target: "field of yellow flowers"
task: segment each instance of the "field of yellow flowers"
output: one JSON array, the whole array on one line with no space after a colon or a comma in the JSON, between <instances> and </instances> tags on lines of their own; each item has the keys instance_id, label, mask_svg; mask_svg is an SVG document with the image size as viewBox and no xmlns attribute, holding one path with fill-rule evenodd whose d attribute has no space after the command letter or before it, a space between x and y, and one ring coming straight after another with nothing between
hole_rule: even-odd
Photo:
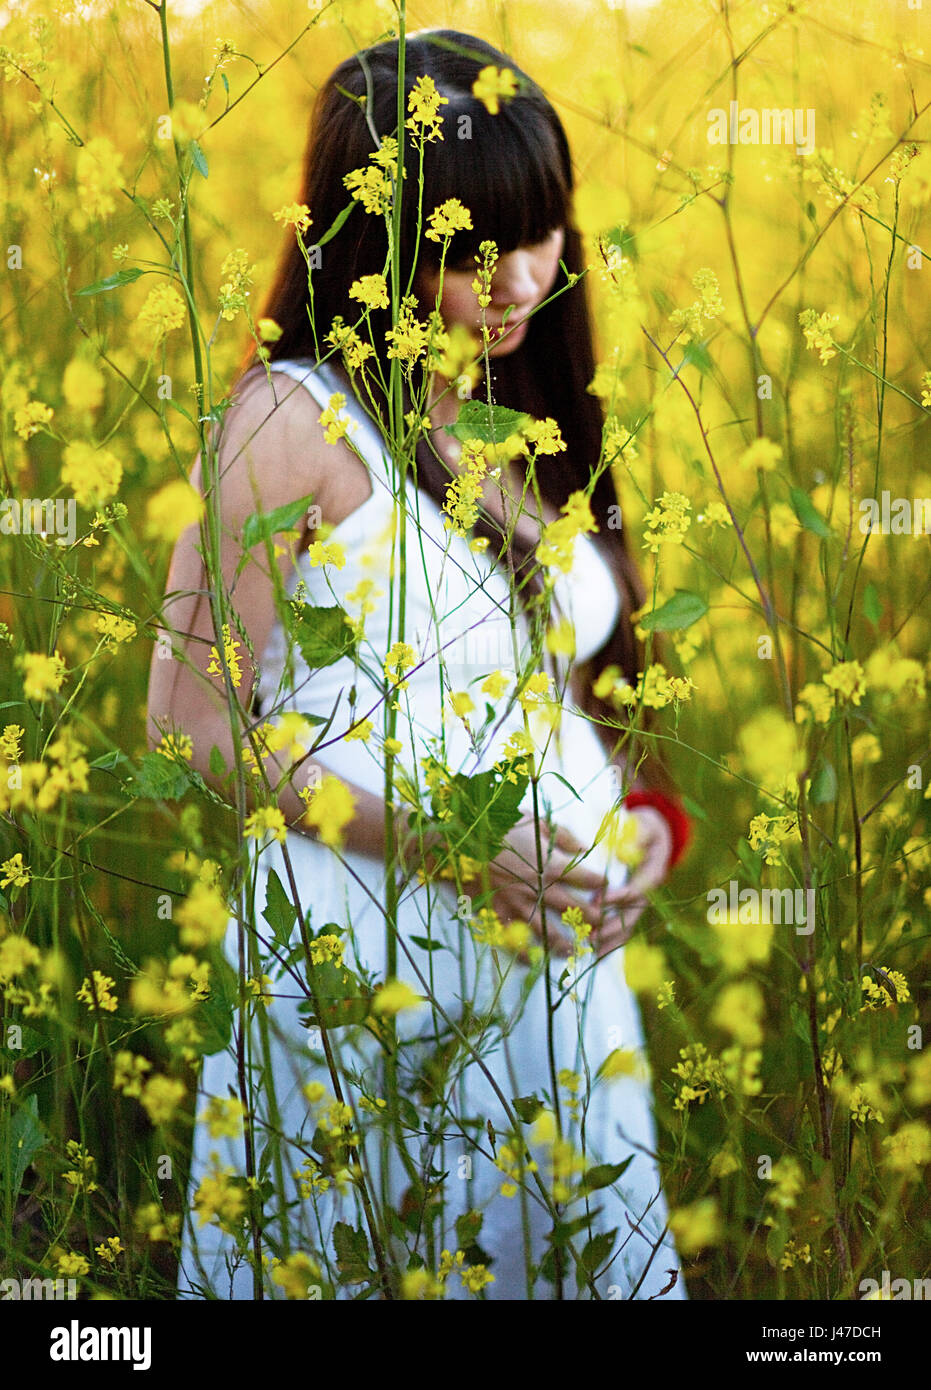
<instances>
[{"instance_id":1,"label":"field of yellow flowers","mask_svg":"<svg viewBox=\"0 0 931 1390\"><path fill-rule=\"evenodd\" d=\"M927 713L931 510L931 236L931 6L857 0L537 4L462 0L407 5L407 30L442 24L487 37L535 77L557 108L572 146L598 338L597 392L620 506L650 593L639 622L664 636L664 658L629 699L655 711L654 735L694 821L693 847L640 922L625 967L644 1010L671 1217L693 1299L859 1299L862 1281L929 1275L931 754ZM254 6L24 0L2 10L0 411L0 1277L75 1277L86 1294L173 1299L199 1058L226 1045L243 992L218 952L243 841L242 821L205 782L185 772L184 742L147 752L144 700L172 543L200 512L186 475L255 327L298 185L307 113L318 86L341 58L398 30L389 0L266 0ZM266 1296L306 1297L310 1283L335 1296L311 1249L275 1261ZM198 1204L204 1221L246 1220L247 1189L218 1179ZM207 1122L233 1135L243 1116L218 1102ZM764 920L775 889L792 919Z\"/></svg>"}]
</instances>

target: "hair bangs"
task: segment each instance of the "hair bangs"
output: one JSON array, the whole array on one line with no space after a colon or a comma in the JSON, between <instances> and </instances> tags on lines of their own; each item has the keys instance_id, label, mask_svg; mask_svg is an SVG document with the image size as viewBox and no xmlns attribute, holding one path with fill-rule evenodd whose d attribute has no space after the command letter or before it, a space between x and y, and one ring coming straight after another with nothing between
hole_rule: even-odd
<instances>
[{"instance_id":1,"label":"hair bangs","mask_svg":"<svg viewBox=\"0 0 931 1390\"><path fill-rule=\"evenodd\" d=\"M534 103L515 98L494 116L472 98L452 98L444 111L444 140L424 148L423 219L448 199L457 198L471 213L472 230L459 230L451 237L446 262L451 267L476 256L481 241L494 240L501 255L545 240L554 229L566 225L571 215L571 188L562 150L544 112ZM420 247L420 257L438 266L442 244L425 238ZM471 138L457 138L461 119L469 117Z\"/></svg>"}]
</instances>

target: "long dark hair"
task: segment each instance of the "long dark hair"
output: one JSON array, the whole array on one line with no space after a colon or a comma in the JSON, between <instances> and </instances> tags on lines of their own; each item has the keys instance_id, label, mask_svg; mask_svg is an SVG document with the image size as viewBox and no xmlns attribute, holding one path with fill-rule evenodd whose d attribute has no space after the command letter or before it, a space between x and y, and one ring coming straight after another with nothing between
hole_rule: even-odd
<instances>
[{"instance_id":1,"label":"long dark hair","mask_svg":"<svg viewBox=\"0 0 931 1390\"><path fill-rule=\"evenodd\" d=\"M424 143L422 217L450 198L458 198L472 214L473 229L455 232L445 262L454 267L476 255L481 240L495 240L500 255L544 241L555 228L565 228L563 262L570 275L584 270L581 238L572 220L573 175L568 141L558 116L540 88L510 58L477 36L438 28L406 37L405 93L427 74L449 103L440 107L443 139ZM603 415L599 399L586 390L596 371L585 277L534 313L524 341L508 355L491 359L493 401L539 418L555 417L567 448L536 470L541 495L559 509L573 491L587 488L601 455ZM320 89L312 113L299 201L309 207L314 226L302 234L308 249L336 219L349 200L343 175L367 165L379 138L397 133L398 43L390 39L342 61ZM615 664L634 686L644 658L629 615L644 603L644 588L621 527L609 527L609 509L618 505L609 467L602 470L589 502L599 530L594 538L618 579L623 608L610 638L587 663L576 665L578 703L590 714L609 755L618 739L618 712L592 693L592 685L606 665ZM360 205L320 255L321 265L310 270L314 320L320 342L337 315L354 324L360 310L347 291L358 277L383 272L388 251L384 217L365 213ZM308 267L292 229L261 313L279 324L282 336L269 348L270 360L317 356L309 318ZM404 195L402 199L400 257L403 286L416 256L418 268L439 268L441 244L416 235L419 154L406 131ZM519 91L493 115L471 90L481 67L511 68ZM421 437L414 462L418 485L442 505L451 472ZM532 573L533 550L514 538L510 547L524 602L541 590L540 576ZM372 339L388 379L385 332L391 327L390 310L371 310ZM481 512L473 530L500 550L501 525ZM643 780L669 784L652 756L640 769ZM240 366L240 376L257 363L253 341Z\"/></svg>"}]
</instances>

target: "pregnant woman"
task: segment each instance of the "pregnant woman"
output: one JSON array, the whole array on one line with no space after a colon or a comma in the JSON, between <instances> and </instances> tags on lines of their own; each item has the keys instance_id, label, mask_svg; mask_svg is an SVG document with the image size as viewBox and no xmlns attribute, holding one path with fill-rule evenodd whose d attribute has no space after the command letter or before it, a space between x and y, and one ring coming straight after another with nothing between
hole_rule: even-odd
<instances>
[{"instance_id":1,"label":"pregnant woman","mask_svg":"<svg viewBox=\"0 0 931 1390\"><path fill-rule=\"evenodd\" d=\"M443 357L411 350L398 429L423 422L405 482L387 441L389 348L404 354L417 329L396 330L377 284L389 261L391 135L397 136L398 43L384 42L340 64L320 91L311 127L301 199L322 237L356 188L360 200L336 235L316 249L300 213L264 312L282 328L268 366L245 363L218 438L220 557L243 676L235 691L245 728L266 730L265 767L284 823L269 817L246 878L256 909L231 919L224 948L246 998L228 1048L204 1060L178 1291L182 1297L280 1297L685 1298L684 1282L666 1221L641 1020L622 970L623 947L646 900L683 847L683 819L672 800L636 777L618 746L617 712L592 691L609 666L634 685L643 662L629 616L643 601L602 457L600 403L586 388L595 373L580 240L571 218L572 172L564 130L542 91L503 54L472 35L436 29L405 40L407 126L398 242L402 287L412 286L414 319L445 331ZM148 713L154 742L166 728L192 736L195 766L209 779L215 746L229 767L240 756L218 688L217 640L196 527L178 541L164 615L188 661L153 661ZM339 604L353 621L354 646L322 667L282 619L289 600L306 615ZM478 399L522 412L522 445L491 456L455 422L473 386ZM299 540L257 545L246 519L313 496ZM514 813L483 864L469 829L489 825L510 794ZM385 766L392 758L397 860L386 866ZM534 605L549 583L545 645ZM453 822L474 854L454 854ZM630 879L618 845L638 853ZM385 737L386 680L395 733ZM451 199L469 211L452 228ZM416 206L422 159L422 229Z\"/></svg>"}]
</instances>

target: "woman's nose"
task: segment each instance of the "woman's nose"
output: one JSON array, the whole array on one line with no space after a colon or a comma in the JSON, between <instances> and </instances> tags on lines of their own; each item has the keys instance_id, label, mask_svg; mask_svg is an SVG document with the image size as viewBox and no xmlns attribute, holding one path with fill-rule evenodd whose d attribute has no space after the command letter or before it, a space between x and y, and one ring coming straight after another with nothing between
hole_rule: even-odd
<instances>
[{"instance_id":1,"label":"woman's nose","mask_svg":"<svg viewBox=\"0 0 931 1390\"><path fill-rule=\"evenodd\" d=\"M517 250L510 253L500 259L492 281L492 301L495 306L504 309L510 304L521 306L525 305L535 297L537 292L537 285L532 273L530 253Z\"/></svg>"}]
</instances>

